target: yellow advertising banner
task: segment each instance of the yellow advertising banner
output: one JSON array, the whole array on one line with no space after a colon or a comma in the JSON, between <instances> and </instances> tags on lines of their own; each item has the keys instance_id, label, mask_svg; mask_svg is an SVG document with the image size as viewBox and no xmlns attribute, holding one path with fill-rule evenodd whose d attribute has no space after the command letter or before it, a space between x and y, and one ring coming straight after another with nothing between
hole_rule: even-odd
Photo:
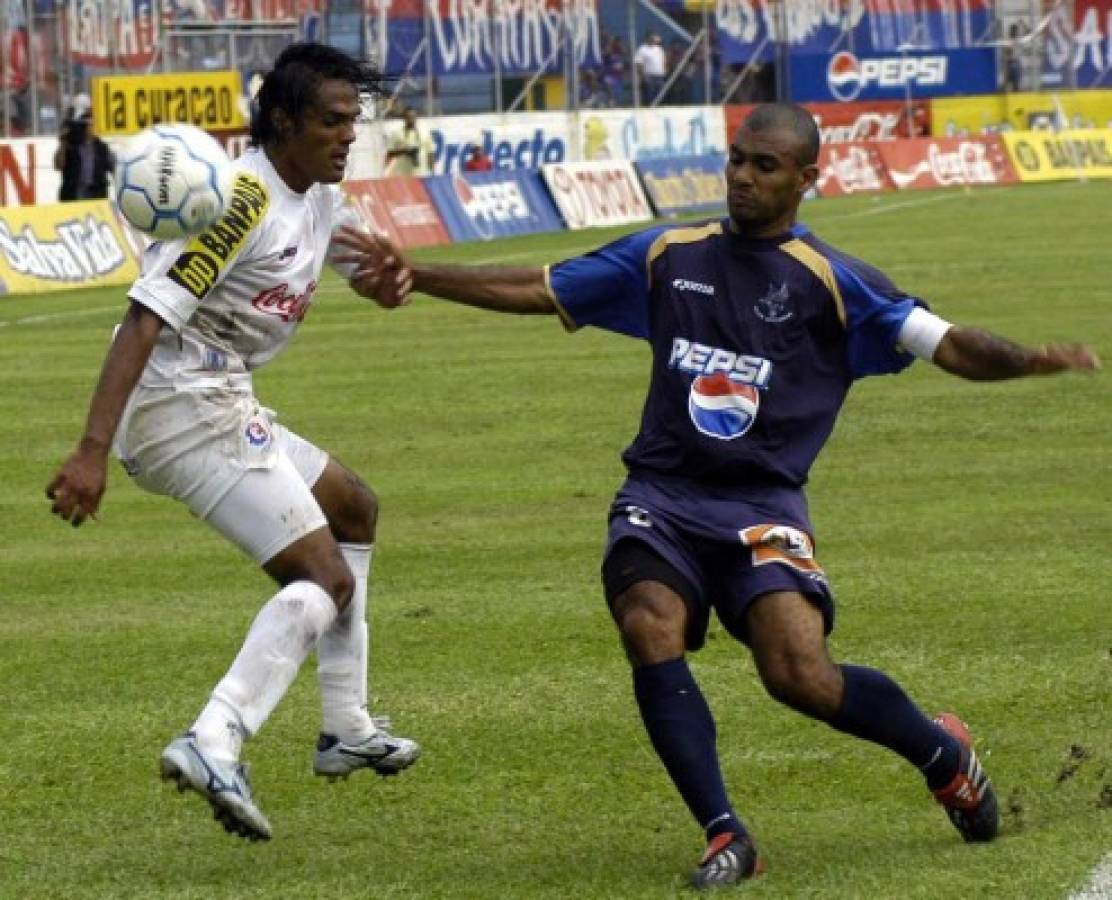
<instances>
[{"instance_id":1,"label":"yellow advertising banner","mask_svg":"<svg viewBox=\"0 0 1112 900\"><path fill-rule=\"evenodd\" d=\"M977 134L1010 130L1026 131L1054 125L1063 117L1073 126L1103 128L1112 127L1112 90L1080 90L1042 93L1026 92L977 96L936 98L930 101L932 134L937 137L967 134Z\"/></svg>"},{"instance_id":2,"label":"yellow advertising banner","mask_svg":"<svg viewBox=\"0 0 1112 900\"><path fill-rule=\"evenodd\" d=\"M107 199L67 203L0 208L0 294L36 293L76 288L130 284L138 275L137 260Z\"/></svg>"},{"instance_id":3,"label":"yellow advertising banner","mask_svg":"<svg viewBox=\"0 0 1112 900\"><path fill-rule=\"evenodd\" d=\"M1112 178L1112 129L1088 129L1084 130L1011 132L1002 136L1019 178L1024 182L1062 180L1080 178Z\"/></svg>"},{"instance_id":4,"label":"yellow advertising banner","mask_svg":"<svg viewBox=\"0 0 1112 900\"><path fill-rule=\"evenodd\" d=\"M246 126L240 103L242 94L241 78L239 71L207 71L143 75L107 75L92 78L91 96L93 103L94 129L100 136L133 134L151 125L172 122L189 123L210 131L240 129Z\"/></svg>"}]
</instances>

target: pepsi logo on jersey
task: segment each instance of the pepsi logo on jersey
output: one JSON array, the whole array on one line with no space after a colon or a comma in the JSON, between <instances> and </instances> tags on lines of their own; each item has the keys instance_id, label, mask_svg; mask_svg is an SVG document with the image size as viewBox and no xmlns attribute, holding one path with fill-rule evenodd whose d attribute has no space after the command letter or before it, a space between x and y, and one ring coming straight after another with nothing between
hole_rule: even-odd
<instances>
[{"instance_id":1,"label":"pepsi logo on jersey","mask_svg":"<svg viewBox=\"0 0 1112 900\"><path fill-rule=\"evenodd\" d=\"M688 404L689 414L693 424L700 433L721 440L732 440L745 434L752 426L758 413L760 402L760 392L752 386L733 382L722 372L696 378L691 387Z\"/></svg>"},{"instance_id":2,"label":"pepsi logo on jersey","mask_svg":"<svg viewBox=\"0 0 1112 900\"><path fill-rule=\"evenodd\" d=\"M726 349L713 347L676 336L673 341L668 367L690 374L699 376L721 374L733 382L763 388L767 387L772 371L772 362L762 357L739 353Z\"/></svg>"}]
</instances>

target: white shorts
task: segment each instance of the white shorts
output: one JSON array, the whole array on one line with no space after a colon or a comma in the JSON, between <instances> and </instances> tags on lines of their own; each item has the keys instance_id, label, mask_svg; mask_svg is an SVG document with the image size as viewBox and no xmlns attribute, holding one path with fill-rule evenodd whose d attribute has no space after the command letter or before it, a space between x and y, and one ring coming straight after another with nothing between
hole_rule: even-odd
<instances>
[{"instance_id":1,"label":"white shorts","mask_svg":"<svg viewBox=\"0 0 1112 900\"><path fill-rule=\"evenodd\" d=\"M115 451L136 483L148 491L175 497L261 565L308 533L327 526L326 517L310 491L327 466L328 454L275 421L273 412L258 405L252 393L245 391L180 391L169 388L137 388L129 402L115 440Z\"/></svg>"}]
</instances>

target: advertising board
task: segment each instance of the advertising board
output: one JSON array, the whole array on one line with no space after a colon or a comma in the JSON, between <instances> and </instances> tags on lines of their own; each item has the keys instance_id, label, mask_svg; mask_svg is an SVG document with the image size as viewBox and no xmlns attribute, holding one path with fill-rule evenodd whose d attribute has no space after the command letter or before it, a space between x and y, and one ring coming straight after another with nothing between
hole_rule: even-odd
<instances>
[{"instance_id":1,"label":"advertising board","mask_svg":"<svg viewBox=\"0 0 1112 900\"><path fill-rule=\"evenodd\" d=\"M652 220L652 211L639 180L630 161L559 163L544 166L541 172L568 229L574 229L631 223Z\"/></svg>"},{"instance_id":2,"label":"advertising board","mask_svg":"<svg viewBox=\"0 0 1112 900\"><path fill-rule=\"evenodd\" d=\"M421 179L414 177L394 177L383 179L346 181L342 184L352 203L372 230L388 235L395 243L404 248L444 244L450 241L448 233Z\"/></svg>"},{"instance_id":3,"label":"advertising board","mask_svg":"<svg viewBox=\"0 0 1112 900\"><path fill-rule=\"evenodd\" d=\"M667 216L687 212L724 212L726 205L726 185L724 171L726 159L724 155L640 160L635 165L650 200L658 216Z\"/></svg>"},{"instance_id":4,"label":"advertising board","mask_svg":"<svg viewBox=\"0 0 1112 900\"><path fill-rule=\"evenodd\" d=\"M790 74L793 98L803 101L835 101L920 99L940 96L986 93L995 90L997 79L996 51L992 48L871 53L842 50L832 54L809 54L792 56Z\"/></svg>"},{"instance_id":5,"label":"advertising board","mask_svg":"<svg viewBox=\"0 0 1112 900\"><path fill-rule=\"evenodd\" d=\"M538 173L521 170L512 170L505 172L471 173L435 176L424 179L425 187L453 241L489 240L500 237L561 230L564 224Z\"/></svg>"},{"instance_id":6,"label":"advertising board","mask_svg":"<svg viewBox=\"0 0 1112 900\"><path fill-rule=\"evenodd\" d=\"M107 200L95 200L69 203L0 208L0 294L44 292L75 288L128 284L138 276L137 263Z\"/></svg>"},{"instance_id":7,"label":"advertising board","mask_svg":"<svg viewBox=\"0 0 1112 900\"><path fill-rule=\"evenodd\" d=\"M1054 132L1006 132L1002 137L1019 179L1024 182L1060 180L1080 178L1112 178L1112 129L1091 129Z\"/></svg>"},{"instance_id":8,"label":"advertising board","mask_svg":"<svg viewBox=\"0 0 1112 900\"><path fill-rule=\"evenodd\" d=\"M887 177L885 167L879 152L879 142L864 142L860 143L825 146L821 148L819 158L819 176L816 186L820 196L830 196L890 190L892 186Z\"/></svg>"},{"instance_id":9,"label":"advertising board","mask_svg":"<svg viewBox=\"0 0 1112 900\"><path fill-rule=\"evenodd\" d=\"M876 148L887 170L888 179L899 190L1016 183L1017 177L1002 141L996 136L963 138L911 139L880 144Z\"/></svg>"}]
</instances>

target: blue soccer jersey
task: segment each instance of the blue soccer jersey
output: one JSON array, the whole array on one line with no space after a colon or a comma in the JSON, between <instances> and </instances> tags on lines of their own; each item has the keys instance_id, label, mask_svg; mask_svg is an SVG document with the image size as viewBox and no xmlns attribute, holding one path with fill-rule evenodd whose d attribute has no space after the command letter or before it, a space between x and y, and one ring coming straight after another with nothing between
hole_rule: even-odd
<instances>
[{"instance_id":1,"label":"blue soccer jersey","mask_svg":"<svg viewBox=\"0 0 1112 900\"><path fill-rule=\"evenodd\" d=\"M899 372L913 359L897 345L898 332L912 309L923 303L899 290L879 271L822 243L801 224L776 239L751 239L734 233L728 219L699 225L655 227L623 238L588 254L549 267L549 287L567 329L590 325L649 340L653 350L652 374L639 434L622 456L631 471L660 472L724 486L762 484L801 486L831 430L852 381L861 376Z\"/></svg>"}]
</instances>

